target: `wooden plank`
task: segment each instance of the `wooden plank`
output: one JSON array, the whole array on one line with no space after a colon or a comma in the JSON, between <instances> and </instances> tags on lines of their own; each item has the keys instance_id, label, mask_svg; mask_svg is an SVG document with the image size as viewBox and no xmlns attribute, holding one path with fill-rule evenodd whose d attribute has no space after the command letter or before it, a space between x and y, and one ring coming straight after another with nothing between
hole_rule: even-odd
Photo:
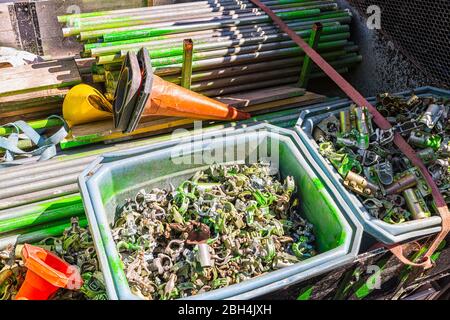
<instances>
[{"instance_id":1,"label":"wooden plank","mask_svg":"<svg viewBox=\"0 0 450 320\"><path fill-rule=\"evenodd\" d=\"M45 89L58 88L72 86L81 82L81 78L74 60L72 59L65 60L55 60L12 68L0 69L0 82L2 85L0 88L0 97L41 90Z\"/></svg>"},{"instance_id":2,"label":"wooden plank","mask_svg":"<svg viewBox=\"0 0 450 320\"><path fill-rule=\"evenodd\" d=\"M0 97L0 113L3 110L10 109L13 107L26 107L37 103L42 104L50 102L57 102L62 101L69 90L68 88L55 88L53 89L48 89L25 93L2 97Z\"/></svg>"},{"instance_id":3,"label":"wooden plank","mask_svg":"<svg viewBox=\"0 0 450 320\"><path fill-rule=\"evenodd\" d=\"M301 88L290 86L280 86L261 90L254 90L242 93L238 93L226 96L220 97L216 97L215 99L238 108L252 105L265 103L278 100L301 96L305 94L305 90Z\"/></svg>"},{"instance_id":4,"label":"wooden plank","mask_svg":"<svg viewBox=\"0 0 450 320\"><path fill-rule=\"evenodd\" d=\"M50 103L52 104L43 105L39 105L26 108L7 111L2 111L0 114L0 119L15 116L23 115L27 115L40 112L47 111L55 113L61 113L62 111L62 104L58 104Z\"/></svg>"},{"instance_id":5,"label":"wooden plank","mask_svg":"<svg viewBox=\"0 0 450 320\"><path fill-rule=\"evenodd\" d=\"M4 118L0 118L0 125L2 125L20 120L27 121L37 120L44 119L51 115L60 115L61 113L56 110L48 110L34 113L15 116Z\"/></svg>"},{"instance_id":6,"label":"wooden plank","mask_svg":"<svg viewBox=\"0 0 450 320\"><path fill-rule=\"evenodd\" d=\"M292 107L297 107L305 105L313 104L324 101L326 97L310 92L306 92L304 96L288 98L287 99L274 101L250 106L241 109L245 111L249 112L253 115L274 111L283 110L283 107L291 108Z\"/></svg>"}]
</instances>

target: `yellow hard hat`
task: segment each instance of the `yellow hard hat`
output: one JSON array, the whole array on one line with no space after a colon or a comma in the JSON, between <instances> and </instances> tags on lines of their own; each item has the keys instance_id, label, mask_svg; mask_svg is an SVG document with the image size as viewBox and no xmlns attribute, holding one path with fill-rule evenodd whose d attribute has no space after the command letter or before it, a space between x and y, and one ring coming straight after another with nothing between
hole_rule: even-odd
<instances>
[{"instance_id":1,"label":"yellow hard hat","mask_svg":"<svg viewBox=\"0 0 450 320\"><path fill-rule=\"evenodd\" d=\"M70 89L65 98L63 104L63 117L71 128L74 125L82 124L105 119L112 118L112 105L97 89L85 84L79 84Z\"/></svg>"}]
</instances>

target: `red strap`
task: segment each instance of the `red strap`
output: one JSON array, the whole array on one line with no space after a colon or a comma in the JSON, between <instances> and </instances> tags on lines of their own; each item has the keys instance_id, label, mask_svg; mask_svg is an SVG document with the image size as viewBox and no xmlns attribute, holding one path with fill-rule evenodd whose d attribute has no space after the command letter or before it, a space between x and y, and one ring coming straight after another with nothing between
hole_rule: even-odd
<instances>
[{"instance_id":1,"label":"red strap","mask_svg":"<svg viewBox=\"0 0 450 320\"><path fill-rule=\"evenodd\" d=\"M349 83L326 61L298 35L291 29L269 8L258 0L249 0L266 13L280 29L288 35L315 63L327 75L339 86L344 93L359 106L366 106L371 113L374 121L379 128L386 130L392 127L388 121ZM432 191L431 190L438 211L442 218L442 230L428 250L425 257L428 260L439 245L442 240L446 237L450 230L450 214L444 198L438 188L427 169L421 160L398 132L395 135L394 142L397 146L408 158L412 163L419 168ZM399 256L404 261L410 262L406 264L415 265L405 258L402 253L402 250L394 249L393 253ZM431 265L426 263L425 268Z\"/></svg>"}]
</instances>

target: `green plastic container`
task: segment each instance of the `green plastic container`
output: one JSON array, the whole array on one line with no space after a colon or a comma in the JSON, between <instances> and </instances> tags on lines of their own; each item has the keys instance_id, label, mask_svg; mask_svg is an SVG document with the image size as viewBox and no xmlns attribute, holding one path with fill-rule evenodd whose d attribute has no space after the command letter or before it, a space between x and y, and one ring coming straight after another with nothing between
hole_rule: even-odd
<instances>
[{"instance_id":1,"label":"green plastic container","mask_svg":"<svg viewBox=\"0 0 450 320\"><path fill-rule=\"evenodd\" d=\"M212 162L231 163L239 162L252 163L261 160L270 161L273 170L278 170L282 178L288 175L294 176L297 186L296 196L300 198L303 214L314 226L317 247L320 254L304 261L237 284L191 297L197 299L225 299L266 287L277 282L284 283L292 279L298 282L353 261L359 250L362 228L355 218L347 215L350 210L322 171L301 152L299 145L300 141L293 131L263 124L239 128L231 128L196 136L192 138L161 143L146 147L105 155L92 163L81 175L79 179L80 189L102 269L103 270L110 299L140 299L130 291L115 244L112 238L110 226L114 220L118 207L124 203L125 199L134 196L137 191L144 188L149 190L153 187L168 187L170 183L176 185L193 175L196 171L209 166ZM272 285L271 291L278 289ZM258 295L269 292L265 292L258 291Z\"/></svg>"}]
</instances>

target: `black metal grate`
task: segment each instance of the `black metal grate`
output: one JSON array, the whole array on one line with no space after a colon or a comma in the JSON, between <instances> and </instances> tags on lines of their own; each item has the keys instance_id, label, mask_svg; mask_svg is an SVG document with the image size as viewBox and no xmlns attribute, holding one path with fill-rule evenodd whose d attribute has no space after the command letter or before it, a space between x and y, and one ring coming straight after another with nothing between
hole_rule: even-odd
<instances>
[{"instance_id":1,"label":"black metal grate","mask_svg":"<svg viewBox=\"0 0 450 320\"><path fill-rule=\"evenodd\" d=\"M380 7L381 11L381 32L388 36L403 53L420 69L427 74L434 80L445 86L450 86L450 1L446 0L407 0L348 0L348 3L356 8L363 16L368 17L367 8L372 5L376 5Z\"/></svg>"}]
</instances>

